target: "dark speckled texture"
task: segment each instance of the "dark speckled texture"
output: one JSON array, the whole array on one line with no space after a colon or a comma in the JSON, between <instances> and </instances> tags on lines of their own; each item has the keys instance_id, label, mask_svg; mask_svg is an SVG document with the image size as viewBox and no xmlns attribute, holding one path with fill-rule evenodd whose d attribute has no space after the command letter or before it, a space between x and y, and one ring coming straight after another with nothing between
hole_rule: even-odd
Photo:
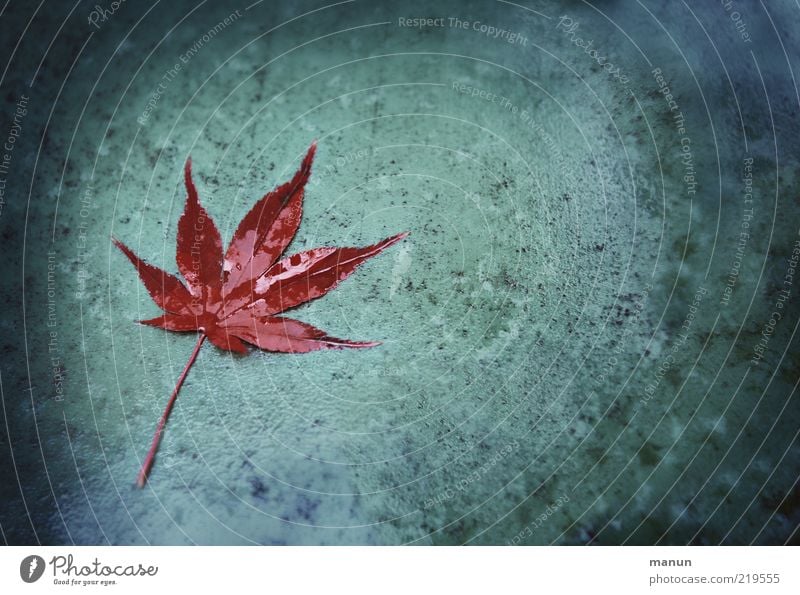
<instances>
[{"instance_id":1,"label":"dark speckled texture","mask_svg":"<svg viewBox=\"0 0 800 595\"><path fill-rule=\"evenodd\" d=\"M162 3L152 8L130 2L92 27L90 6L47 3L15 48L36 6L12 2L0 19L4 57L1 135L19 126L4 189L2 209L2 390L0 526L6 543L89 544L579 544L780 543L798 539L797 361L798 279L781 295L798 231L798 181L797 6L781 1L740 7L751 42L744 41L719 2L690 8L673 2L484 2L352 2L330 7L314 2L264 2L257 5ZM165 401L196 340L133 323L158 313L110 237L119 237L145 259L174 273L175 228L183 203L181 167L191 153L198 190L226 240L253 202L292 174L312 139L320 141L299 232L289 251L321 245L365 245L406 229L412 236L368 263L333 293L292 313L338 336L384 343L370 350L239 357L205 344L179 398L148 490L134 489L135 475ZM751 363L763 329L776 309L781 311L761 362ZM652 71L660 68L679 108L671 113ZM399 18L442 17L443 26L401 27ZM752 158L752 203L745 203L744 159ZM730 299L723 294L734 262L739 270ZM602 53L620 72L610 74L594 61ZM13 123L20 96L27 96L27 113ZM575 38L591 39L597 55L574 45Z\"/></svg>"}]
</instances>

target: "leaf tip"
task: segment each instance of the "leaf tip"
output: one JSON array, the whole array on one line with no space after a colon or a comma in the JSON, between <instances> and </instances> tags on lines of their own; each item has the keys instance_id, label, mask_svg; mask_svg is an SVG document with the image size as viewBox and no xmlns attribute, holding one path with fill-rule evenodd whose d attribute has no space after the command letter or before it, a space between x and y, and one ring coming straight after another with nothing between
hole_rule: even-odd
<instances>
[{"instance_id":1,"label":"leaf tip","mask_svg":"<svg viewBox=\"0 0 800 595\"><path fill-rule=\"evenodd\" d=\"M131 258L131 252L129 248L122 242L112 235L111 240L114 245L129 258Z\"/></svg>"},{"instance_id":2,"label":"leaf tip","mask_svg":"<svg viewBox=\"0 0 800 595\"><path fill-rule=\"evenodd\" d=\"M361 348L369 348L376 347L382 345L382 341L366 341L364 342L355 342L350 345L350 347Z\"/></svg>"},{"instance_id":3,"label":"leaf tip","mask_svg":"<svg viewBox=\"0 0 800 595\"><path fill-rule=\"evenodd\" d=\"M185 162L184 171L184 180L187 191L190 196L195 192L193 183L192 178L192 160L190 155Z\"/></svg>"},{"instance_id":4,"label":"leaf tip","mask_svg":"<svg viewBox=\"0 0 800 595\"><path fill-rule=\"evenodd\" d=\"M410 231L405 231L392 236L381 242L380 247L381 251L393 245L394 244L403 240L410 235Z\"/></svg>"},{"instance_id":5,"label":"leaf tip","mask_svg":"<svg viewBox=\"0 0 800 595\"><path fill-rule=\"evenodd\" d=\"M303 160L301 167L301 171L309 171L315 155L317 148L317 141L315 138L312 142Z\"/></svg>"}]
</instances>

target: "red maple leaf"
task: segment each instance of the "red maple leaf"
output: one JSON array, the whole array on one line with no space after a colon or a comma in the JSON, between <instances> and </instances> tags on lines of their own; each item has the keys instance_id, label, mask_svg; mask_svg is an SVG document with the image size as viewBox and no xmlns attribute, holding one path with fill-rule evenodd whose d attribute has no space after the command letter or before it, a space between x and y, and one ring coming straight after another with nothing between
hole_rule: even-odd
<instances>
[{"instance_id":1,"label":"red maple leaf","mask_svg":"<svg viewBox=\"0 0 800 595\"><path fill-rule=\"evenodd\" d=\"M186 205L178 222L176 262L186 284L176 277L139 259L127 246L113 238L114 243L134 265L154 302L164 311L163 315L139 323L179 332L200 332L198 341L171 395L137 479L140 488L146 483L168 418L187 374L206 338L218 348L239 353L247 353L246 343L273 352L300 353L323 349L361 348L377 346L379 342L358 342L336 338L304 322L278 315L284 311L324 295L353 273L360 264L408 235L401 233L366 247L322 247L309 250L278 260L294 237L300 224L305 185L309 178L317 142L311 145L299 169L292 179L261 198L242 220L224 254L220 234L213 220L199 202L197 191L191 177L191 159L185 164Z\"/></svg>"}]
</instances>

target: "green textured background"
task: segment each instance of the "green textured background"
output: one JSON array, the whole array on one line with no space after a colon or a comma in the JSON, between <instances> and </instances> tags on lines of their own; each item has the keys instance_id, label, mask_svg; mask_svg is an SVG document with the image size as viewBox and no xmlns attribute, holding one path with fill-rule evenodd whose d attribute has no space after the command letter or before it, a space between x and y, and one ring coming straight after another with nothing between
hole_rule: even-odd
<instances>
[{"instance_id":1,"label":"green textured background","mask_svg":"<svg viewBox=\"0 0 800 595\"><path fill-rule=\"evenodd\" d=\"M4 141L21 94L30 97L11 159L0 217L3 315L0 529L7 544L309 544L780 543L795 539L798 522L797 280L760 365L750 364L754 347L775 306L798 232L798 54L797 7L788 2L737 5L752 41L746 43L719 2L693 7L674 2L453 2L246 3L128 3L92 27L90 5L11 3L0 18L6 69L2 83ZM293 313L341 338L384 341L378 349L291 355L254 352L241 358L205 345L182 390L147 490L132 484L164 404L194 345L194 338L133 324L158 313L126 260L109 243L113 234L150 262L174 273L175 227L184 200L180 167L191 154L201 199L227 239L256 198L290 177L311 140L320 141L301 228L289 251L324 245L361 245L407 229L412 236L373 260L330 295ZM753 217L732 299L720 303L742 229L743 159L753 157ZM630 80L621 82L602 70L557 24L563 14ZM650 70L661 67L686 120L686 135L678 135ZM474 30L449 26L449 16L524 35L515 43ZM687 195L680 137L689 137L698 191ZM400 18L444 17L445 27L402 27ZM53 356L65 378L63 400L55 397ZM242 15L203 42L203 36L236 9ZM160 82L165 84L145 123L138 121ZM461 84L498 96L495 100L458 91ZM696 315L684 340L680 330L690 312ZM194 57L180 61L201 40Z\"/></svg>"}]
</instances>

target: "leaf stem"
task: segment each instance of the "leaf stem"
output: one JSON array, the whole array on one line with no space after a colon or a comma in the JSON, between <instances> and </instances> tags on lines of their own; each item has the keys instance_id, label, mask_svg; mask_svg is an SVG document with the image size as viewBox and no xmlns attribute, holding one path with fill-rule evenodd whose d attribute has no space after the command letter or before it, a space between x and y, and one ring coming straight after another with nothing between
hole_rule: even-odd
<instances>
[{"instance_id":1,"label":"leaf stem","mask_svg":"<svg viewBox=\"0 0 800 595\"><path fill-rule=\"evenodd\" d=\"M190 369L194 362L203 343L206 338L206 333L201 333L192 353L182 373L177 382L158 424L148 453L140 470L137 479L137 485L140 489L146 484L150 472L154 463L155 458L165 427L167 421L177 398L178 393Z\"/></svg>"}]
</instances>

